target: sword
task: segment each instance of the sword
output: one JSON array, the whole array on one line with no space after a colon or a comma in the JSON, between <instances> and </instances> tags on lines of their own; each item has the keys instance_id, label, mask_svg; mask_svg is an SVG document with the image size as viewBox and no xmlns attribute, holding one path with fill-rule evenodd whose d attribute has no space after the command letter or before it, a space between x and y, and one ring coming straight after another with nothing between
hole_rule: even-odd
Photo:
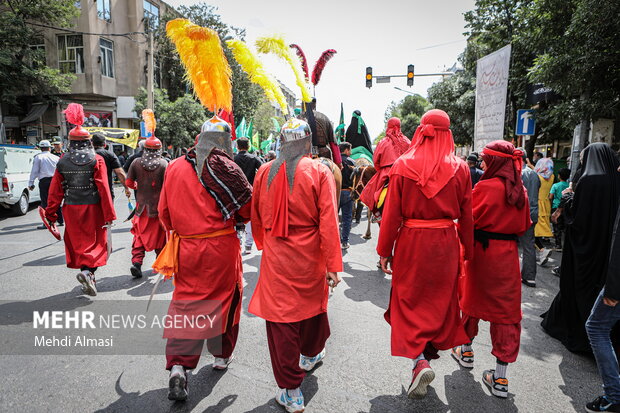
<instances>
[{"instance_id":1,"label":"sword","mask_svg":"<svg viewBox=\"0 0 620 413\"><path fill-rule=\"evenodd\" d=\"M107 254L108 258L109 258L112 252L112 246L111 227L115 225L113 223L109 223L111 224L103 225L102 228L107 228Z\"/></svg>"},{"instance_id":2,"label":"sword","mask_svg":"<svg viewBox=\"0 0 620 413\"><path fill-rule=\"evenodd\" d=\"M136 209L133 209L129 215L123 222L126 222L132 219L134 216L136 212Z\"/></svg>"},{"instance_id":3,"label":"sword","mask_svg":"<svg viewBox=\"0 0 620 413\"><path fill-rule=\"evenodd\" d=\"M158 278L154 286L150 295L149 300L147 304L147 308L146 310L148 313L148 310L150 306L150 304L155 294L157 289L163 278L163 273L160 273Z\"/></svg>"}]
</instances>

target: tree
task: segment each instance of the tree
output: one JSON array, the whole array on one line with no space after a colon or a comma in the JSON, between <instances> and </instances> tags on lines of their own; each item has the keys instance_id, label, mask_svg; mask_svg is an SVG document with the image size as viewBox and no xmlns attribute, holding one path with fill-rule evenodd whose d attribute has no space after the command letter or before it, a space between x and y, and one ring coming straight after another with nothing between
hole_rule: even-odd
<instances>
[{"instance_id":1,"label":"tree","mask_svg":"<svg viewBox=\"0 0 620 413\"><path fill-rule=\"evenodd\" d=\"M207 119L207 115L204 108L189 94L180 97L173 101L171 101L165 89L156 89L154 92L154 98L155 106L154 111L157 122L156 135L166 145L172 145L175 147L188 147L193 145L197 134L199 133L202 125ZM141 88L140 92L136 97L135 111L139 114L146 108L147 95L145 89Z\"/></svg>"},{"instance_id":2,"label":"tree","mask_svg":"<svg viewBox=\"0 0 620 413\"><path fill-rule=\"evenodd\" d=\"M254 130L258 132L261 140L262 141L266 140L271 133L275 135L274 124L272 118L275 117L275 110L271 103L264 97L263 97L253 117ZM277 118L279 124L283 124L283 119Z\"/></svg>"},{"instance_id":3,"label":"tree","mask_svg":"<svg viewBox=\"0 0 620 413\"><path fill-rule=\"evenodd\" d=\"M430 107L429 103L425 98L418 94L408 95L398 103L393 102L386 111L385 118L386 122L390 117L398 117L401 121L401 129L403 134L409 138L412 137L417 127L419 126L421 117Z\"/></svg>"},{"instance_id":4,"label":"tree","mask_svg":"<svg viewBox=\"0 0 620 413\"><path fill-rule=\"evenodd\" d=\"M523 39L541 51L530 68L529 77L532 81L544 83L565 98L555 107L556 117L560 123L571 128L582 119L595 119L605 117L620 120L620 2L603 0L535 0L532 7L525 14L533 29Z\"/></svg>"},{"instance_id":5,"label":"tree","mask_svg":"<svg viewBox=\"0 0 620 413\"><path fill-rule=\"evenodd\" d=\"M61 73L58 69L51 68L45 64L45 52L31 47L40 43L42 38L42 28L26 23L33 22L40 24L64 27L69 27L73 25L74 18L79 15L79 11L75 6L75 0L57 0L53 1L37 0L6 0L0 6L0 100L5 103L15 104L18 96L23 95L25 91L31 91L32 95L40 97L69 92L74 75Z\"/></svg>"},{"instance_id":6,"label":"tree","mask_svg":"<svg viewBox=\"0 0 620 413\"><path fill-rule=\"evenodd\" d=\"M450 116L451 122L451 129L453 133L454 140L457 145L467 145L473 142L474 132L475 110L475 86L476 80L472 73L464 71L459 71L452 76L447 78L431 86L428 91L428 99L434 108L443 110Z\"/></svg>"},{"instance_id":7,"label":"tree","mask_svg":"<svg viewBox=\"0 0 620 413\"><path fill-rule=\"evenodd\" d=\"M217 8L205 3L200 3L190 6L180 6L177 10L178 14L170 13L163 16L162 21L154 36L158 46L158 54L162 62L162 67L168 78L169 95L172 102L189 91L189 86L185 81L185 72L175 48L166 35L165 26L168 21L181 16L202 27L208 27L216 31L221 39L225 54L232 71L233 109L236 123L240 122L243 117L251 119L259 104L261 93L258 87L251 83L247 75L236 61L224 41L233 35L243 40L245 36L245 30L227 25L216 12Z\"/></svg>"}]
</instances>

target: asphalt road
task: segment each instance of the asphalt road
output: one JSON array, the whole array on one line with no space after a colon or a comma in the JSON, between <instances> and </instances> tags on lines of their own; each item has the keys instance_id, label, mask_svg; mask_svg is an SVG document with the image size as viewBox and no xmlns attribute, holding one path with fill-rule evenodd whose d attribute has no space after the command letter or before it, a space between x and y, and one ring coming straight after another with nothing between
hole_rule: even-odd
<instances>
[{"instance_id":1,"label":"asphalt road","mask_svg":"<svg viewBox=\"0 0 620 413\"><path fill-rule=\"evenodd\" d=\"M383 318L390 292L390 278L376 269L376 246L377 227L373 225L373 239L366 241L361 238L366 224L353 227L350 251L344 256L345 268L343 282L330 297L329 312L332 334L327 345L327 356L323 364L306 377L302 387L308 412L553 412L583 411L584 404L601 393L600 382L593 359L570 353L557 341L547 336L541 329L539 315L546 310L558 289L558 279L550 273L553 261L544 269L539 267L538 289L523 287L523 323L521 349L518 361L508 369L510 398L502 401L490 395L480 379L483 370L494 366L487 323L481 323L481 333L474 343L476 366L471 372L460 369L446 351L433 365L437 375L426 399L419 401L408 400L404 392L410 381L411 361L390 356L390 330ZM204 354L197 369L190 373L190 399L185 403L167 401L167 374L164 356L0 356L0 411L47 412L276 412L283 411L273 400L276 385L272 375L263 320L248 314L247 306L257 280L260 256L256 250L243 258L245 286L243 309L235 360L225 373L211 370L212 357ZM12 217L0 212L0 300L28 300L65 310L88 308L92 299L81 295L75 276L76 271L65 267L64 246L45 231L36 229L40 219L35 208L24 217ZM147 300L156 279L153 275L134 280L129 273L131 244L130 224L119 221L113 230L114 252L108 265L97 272L99 295L93 300ZM116 210L121 219L127 214L127 205L117 187ZM158 291L157 299L171 298L172 285L165 282ZM13 308L10 303L0 302L0 315L6 315ZM145 267L155 259L151 252L146 258Z\"/></svg>"}]
</instances>

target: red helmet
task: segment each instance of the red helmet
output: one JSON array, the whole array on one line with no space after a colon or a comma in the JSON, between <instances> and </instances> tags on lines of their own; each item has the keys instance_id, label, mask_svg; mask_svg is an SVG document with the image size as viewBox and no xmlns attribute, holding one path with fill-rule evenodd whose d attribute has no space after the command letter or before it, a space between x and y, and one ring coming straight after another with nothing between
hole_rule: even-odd
<instances>
[{"instance_id":1,"label":"red helmet","mask_svg":"<svg viewBox=\"0 0 620 413\"><path fill-rule=\"evenodd\" d=\"M162 145L161 141L157 138L153 136L148 138L145 141L144 147L147 149L161 149Z\"/></svg>"}]
</instances>

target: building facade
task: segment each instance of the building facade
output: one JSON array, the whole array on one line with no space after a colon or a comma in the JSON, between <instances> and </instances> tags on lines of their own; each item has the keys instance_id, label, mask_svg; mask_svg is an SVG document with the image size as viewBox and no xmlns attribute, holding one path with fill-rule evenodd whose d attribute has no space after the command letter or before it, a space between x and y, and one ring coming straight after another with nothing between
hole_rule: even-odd
<instances>
[{"instance_id":1,"label":"building facade","mask_svg":"<svg viewBox=\"0 0 620 413\"><path fill-rule=\"evenodd\" d=\"M40 43L31 47L45 49L45 65L75 75L70 93L59 96L57 103L38 102L25 96L24 108L2 107L3 124L7 142L34 144L41 139L47 139L56 135L67 137L67 130L62 113L69 103L79 103L84 105L87 126L137 128L138 119L134 111L135 97L141 87L147 86L147 65L149 53L148 31L158 26L160 17L167 12L175 12L172 7L159 0L85 0L75 2L81 11L74 27L67 30L43 29ZM154 87L163 87L156 53L155 56ZM132 33L122 36L117 34Z\"/></svg>"}]
</instances>

